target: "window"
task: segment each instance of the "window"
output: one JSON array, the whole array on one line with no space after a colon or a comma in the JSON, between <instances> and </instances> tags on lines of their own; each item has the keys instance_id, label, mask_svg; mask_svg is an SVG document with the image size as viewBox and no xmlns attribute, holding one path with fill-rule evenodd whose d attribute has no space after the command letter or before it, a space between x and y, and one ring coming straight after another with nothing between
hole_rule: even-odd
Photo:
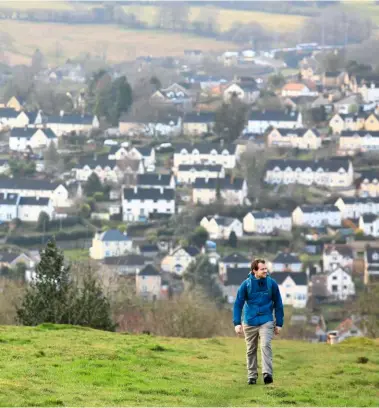
<instances>
[{"instance_id":1,"label":"window","mask_svg":"<svg viewBox=\"0 0 379 408\"><path fill-rule=\"evenodd\" d=\"M291 294L287 293L286 296L287 299L291 298Z\"/></svg>"},{"instance_id":2,"label":"window","mask_svg":"<svg viewBox=\"0 0 379 408\"><path fill-rule=\"evenodd\" d=\"M346 290L347 288L346 284L345 286L344 284L343 289Z\"/></svg>"},{"instance_id":3,"label":"window","mask_svg":"<svg viewBox=\"0 0 379 408\"><path fill-rule=\"evenodd\" d=\"M336 285L332 285L332 292L337 292L338 290L338 286Z\"/></svg>"},{"instance_id":4,"label":"window","mask_svg":"<svg viewBox=\"0 0 379 408\"><path fill-rule=\"evenodd\" d=\"M333 278L333 280L337 280L337 276L333 276L332 280Z\"/></svg>"}]
</instances>

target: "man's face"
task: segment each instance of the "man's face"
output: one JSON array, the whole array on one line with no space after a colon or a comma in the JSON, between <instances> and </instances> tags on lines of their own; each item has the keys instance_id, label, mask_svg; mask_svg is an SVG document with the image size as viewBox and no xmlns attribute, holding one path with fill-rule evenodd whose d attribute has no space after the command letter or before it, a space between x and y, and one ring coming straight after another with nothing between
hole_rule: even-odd
<instances>
[{"instance_id":1,"label":"man's face","mask_svg":"<svg viewBox=\"0 0 379 408\"><path fill-rule=\"evenodd\" d=\"M258 270L254 270L255 277L258 278L265 278L267 275L267 268L266 264L262 263L258 263Z\"/></svg>"}]
</instances>

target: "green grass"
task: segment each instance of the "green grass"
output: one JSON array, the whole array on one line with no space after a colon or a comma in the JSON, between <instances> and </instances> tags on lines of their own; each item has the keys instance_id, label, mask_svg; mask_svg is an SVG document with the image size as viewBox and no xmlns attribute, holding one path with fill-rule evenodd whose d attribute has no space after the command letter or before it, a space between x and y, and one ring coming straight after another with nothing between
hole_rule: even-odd
<instances>
[{"instance_id":1,"label":"green grass","mask_svg":"<svg viewBox=\"0 0 379 408\"><path fill-rule=\"evenodd\" d=\"M276 340L273 345L274 353L275 384L264 386L260 376L257 386L248 388L246 384L245 347L243 338L186 339L116 334L75 327L46 324L35 328L0 326L0 357L1 361L0 382L0 406L334 406L377 406L379 385L379 342L359 339L345 344L332 345ZM365 364L357 363L358 357L366 357L370 360Z\"/></svg>"},{"instance_id":2,"label":"green grass","mask_svg":"<svg viewBox=\"0 0 379 408\"><path fill-rule=\"evenodd\" d=\"M71 250L65 249L64 252L65 257L69 260L73 262L76 261L88 261L89 259L89 250L87 249L69 249Z\"/></svg>"}]
</instances>

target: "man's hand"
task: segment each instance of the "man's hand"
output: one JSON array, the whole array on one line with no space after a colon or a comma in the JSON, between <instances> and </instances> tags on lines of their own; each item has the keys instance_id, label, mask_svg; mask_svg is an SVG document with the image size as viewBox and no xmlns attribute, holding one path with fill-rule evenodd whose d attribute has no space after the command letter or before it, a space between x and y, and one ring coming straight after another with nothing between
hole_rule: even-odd
<instances>
[{"instance_id":1,"label":"man's hand","mask_svg":"<svg viewBox=\"0 0 379 408\"><path fill-rule=\"evenodd\" d=\"M277 326L276 326L274 330L275 335L279 335L281 330L282 330L282 328Z\"/></svg>"},{"instance_id":2,"label":"man's hand","mask_svg":"<svg viewBox=\"0 0 379 408\"><path fill-rule=\"evenodd\" d=\"M236 326L235 327L235 331L237 335L242 335L243 332L242 325L238 325Z\"/></svg>"}]
</instances>

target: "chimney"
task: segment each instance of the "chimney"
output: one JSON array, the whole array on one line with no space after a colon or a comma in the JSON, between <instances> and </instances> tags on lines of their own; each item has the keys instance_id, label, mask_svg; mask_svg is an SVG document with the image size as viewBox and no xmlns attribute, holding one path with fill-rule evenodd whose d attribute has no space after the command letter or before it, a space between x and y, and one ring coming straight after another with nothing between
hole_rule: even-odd
<instances>
[{"instance_id":1,"label":"chimney","mask_svg":"<svg viewBox=\"0 0 379 408\"><path fill-rule=\"evenodd\" d=\"M134 186L134 193L137 193L138 187L136 186Z\"/></svg>"},{"instance_id":2,"label":"chimney","mask_svg":"<svg viewBox=\"0 0 379 408\"><path fill-rule=\"evenodd\" d=\"M221 139L220 142L221 147L225 146L224 145L224 139Z\"/></svg>"},{"instance_id":3,"label":"chimney","mask_svg":"<svg viewBox=\"0 0 379 408\"><path fill-rule=\"evenodd\" d=\"M163 194L164 190L164 189L161 185L160 190L160 194Z\"/></svg>"},{"instance_id":4,"label":"chimney","mask_svg":"<svg viewBox=\"0 0 379 408\"><path fill-rule=\"evenodd\" d=\"M60 113L60 117L63 117L64 115L64 110L61 110Z\"/></svg>"},{"instance_id":5,"label":"chimney","mask_svg":"<svg viewBox=\"0 0 379 408\"><path fill-rule=\"evenodd\" d=\"M39 201L39 198L41 197L37 196L36 197L36 201Z\"/></svg>"}]
</instances>

